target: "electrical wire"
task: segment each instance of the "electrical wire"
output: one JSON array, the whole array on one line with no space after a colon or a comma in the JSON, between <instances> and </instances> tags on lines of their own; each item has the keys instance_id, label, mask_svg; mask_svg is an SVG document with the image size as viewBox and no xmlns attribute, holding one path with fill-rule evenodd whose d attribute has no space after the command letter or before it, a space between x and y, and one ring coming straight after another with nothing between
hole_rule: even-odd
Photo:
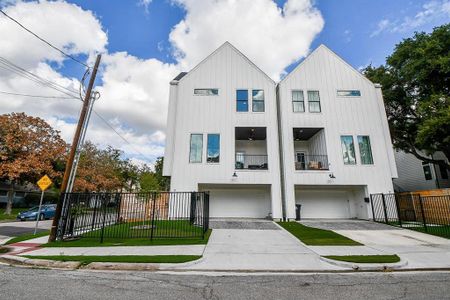
<instances>
[{"instance_id":1,"label":"electrical wire","mask_svg":"<svg viewBox=\"0 0 450 300\"><path fill-rule=\"evenodd\" d=\"M51 99L79 99L76 97L72 97L54 96L34 95L18 93L8 92L4 91L0 91L1 94L11 95L16 96L20 96L36 98Z\"/></svg>"},{"instance_id":2,"label":"electrical wire","mask_svg":"<svg viewBox=\"0 0 450 300\"><path fill-rule=\"evenodd\" d=\"M18 21L7 14L7 13L0 9L0 12L5 16L14 22L22 28L34 36L38 39L46 44L55 50L59 52L65 56L82 65L88 68L91 68L86 64L84 63L67 53L55 46L32 31L23 25Z\"/></svg>"}]
</instances>

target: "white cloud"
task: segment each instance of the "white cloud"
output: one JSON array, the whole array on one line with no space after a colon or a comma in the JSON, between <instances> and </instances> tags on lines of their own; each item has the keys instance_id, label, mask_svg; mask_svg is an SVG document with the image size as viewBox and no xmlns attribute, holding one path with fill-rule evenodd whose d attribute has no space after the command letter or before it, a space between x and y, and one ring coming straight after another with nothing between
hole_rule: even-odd
<instances>
[{"instance_id":1,"label":"white cloud","mask_svg":"<svg viewBox=\"0 0 450 300\"><path fill-rule=\"evenodd\" d=\"M152 2L152 0L138 0L138 5L144 7L145 12L148 13L148 11L149 7Z\"/></svg>"},{"instance_id":2,"label":"white cloud","mask_svg":"<svg viewBox=\"0 0 450 300\"><path fill-rule=\"evenodd\" d=\"M417 29L425 25L434 23L439 22L447 22L450 18L450 0L433 0L425 3L421 8L414 16L407 16L401 19L395 20L384 19L380 21L377 25L377 29L372 32L370 36L373 37L378 35L383 32L405 32Z\"/></svg>"},{"instance_id":3,"label":"white cloud","mask_svg":"<svg viewBox=\"0 0 450 300\"><path fill-rule=\"evenodd\" d=\"M175 50L175 56L182 69L189 70L224 42L229 41L259 66L264 71L275 80L278 80L286 67L294 62L307 55L311 43L314 38L323 28L324 21L320 13L309 0L288 0L282 8L277 7L276 3L270 0L244 0L240 1L222 0L206 0L202 1L190 0L174 0L186 10L186 17L177 24L170 34L170 40Z\"/></svg>"},{"instance_id":4,"label":"white cloud","mask_svg":"<svg viewBox=\"0 0 450 300\"><path fill-rule=\"evenodd\" d=\"M94 88L102 94L95 106L95 111L102 115L130 144L125 142L93 113L86 138L101 146L110 145L123 150L135 163L150 162L163 154L164 148L169 82L181 70L188 70L228 39L232 43L276 80L283 74L284 68L307 54L312 40L323 27L323 18L308 0L288 0L281 9L272 0L207 0L203 1L185 0L172 0L186 9L186 16L172 29L166 49L175 49L177 64L169 64L153 58L140 59L125 52L107 53L107 34L97 17L92 12L63 1L42 1L23 2L19 0L0 0L6 12L57 46L74 55L83 54L89 56L88 61L91 65L97 52L103 53L101 70L98 75L102 83ZM14 62L29 71L71 89L78 90L78 79L62 77L59 67L54 68L54 62L62 67L68 60L4 17L0 17L0 55ZM1 95L0 100L0 113L25 112L30 115L42 117L58 130L66 141L71 142L81 105L81 101L68 99L52 100ZM40 86L29 80L3 69L0 63L0 91L5 91L52 96L61 95L56 91ZM143 7L148 7L152 1L139 1Z\"/></svg>"}]
</instances>

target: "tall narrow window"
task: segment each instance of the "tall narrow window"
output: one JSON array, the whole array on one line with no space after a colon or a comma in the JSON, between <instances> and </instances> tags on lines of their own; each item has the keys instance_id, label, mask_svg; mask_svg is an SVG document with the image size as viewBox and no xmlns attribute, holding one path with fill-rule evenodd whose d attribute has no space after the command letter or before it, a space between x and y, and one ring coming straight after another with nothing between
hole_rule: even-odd
<instances>
[{"instance_id":1,"label":"tall narrow window","mask_svg":"<svg viewBox=\"0 0 450 300\"><path fill-rule=\"evenodd\" d=\"M433 178L430 164L426 162L422 162L424 174L426 180L432 180L432 178Z\"/></svg>"},{"instance_id":2,"label":"tall narrow window","mask_svg":"<svg viewBox=\"0 0 450 300\"><path fill-rule=\"evenodd\" d=\"M210 163L218 163L220 160L220 135L218 134L208 134L207 137L207 162Z\"/></svg>"},{"instance_id":3,"label":"tall narrow window","mask_svg":"<svg viewBox=\"0 0 450 300\"><path fill-rule=\"evenodd\" d=\"M202 161L203 138L203 134L191 134L190 141L190 155L189 159L190 163L201 163Z\"/></svg>"},{"instance_id":4,"label":"tall narrow window","mask_svg":"<svg viewBox=\"0 0 450 300\"><path fill-rule=\"evenodd\" d=\"M355 153L353 138L352 136L341 136L341 145L343 158L344 164L348 165L352 165L356 164L356 160Z\"/></svg>"},{"instance_id":5,"label":"tall narrow window","mask_svg":"<svg viewBox=\"0 0 450 300\"><path fill-rule=\"evenodd\" d=\"M236 94L237 106L237 111L240 112L247 112L248 110L248 90L237 90Z\"/></svg>"},{"instance_id":6,"label":"tall narrow window","mask_svg":"<svg viewBox=\"0 0 450 300\"><path fill-rule=\"evenodd\" d=\"M358 141L360 154L361 161L361 164L373 164L373 158L371 148L370 140L369 136L359 136L357 137Z\"/></svg>"},{"instance_id":7,"label":"tall narrow window","mask_svg":"<svg viewBox=\"0 0 450 300\"><path fill-rule=\"evenodd\" d=\"M252 90L252 111L255 112L263 112L265 111L264 98L264 91L262 90Z\"/></svg>"},{"instance_id":8,"label":"tall narrow window","mask_svg":"<svg viewBox=\"0 0 450 300\"><path fill-rule=\"evenodd\" d=\"M293 112L303 112L305 111L304 100L304 94L302 90L297 90L299 91L292 91L292 98L293 108Z\"/></svg>"},{"instance_id":9,"label":"tall narrow window","mask_svg":"<svg viewBox=\"0 0 450 300\"><path fill-rule=\"evenodd\" d=\"M308 96L309 112L321 112L321 107L320 102L319 91L309 91L307 92Z\"/></svg>"}]
</instances>

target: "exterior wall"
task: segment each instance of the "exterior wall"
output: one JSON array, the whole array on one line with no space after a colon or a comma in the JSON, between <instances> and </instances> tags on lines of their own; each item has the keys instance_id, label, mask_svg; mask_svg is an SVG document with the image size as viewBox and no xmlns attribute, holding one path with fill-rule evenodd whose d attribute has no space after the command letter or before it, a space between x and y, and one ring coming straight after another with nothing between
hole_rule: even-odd
<instances>
[{"instance_id":1,"label":"exterior wall","mask_svg":"<svg viewBox=\"0 0 450 300\"><path fill-rule=\"evenodd\" d=\"M367 186L365 194L393 191L392 178L397 177L393 152L381 95L381 90L346 63L330 50L322 45L311 54L292 72L279 84L279 95L281 111L281 121L282 143L284 151L284 163L287 218L295 218L295 185L314 185L323 186L336 185L341 186L352 185ZM306 170L295 171L294 152L294 143L292 131L294 127L305 127L324 128L323 132L327 149L327 153L308 153L311 154L327 154L330 165L330 171ZM344 165L341 148L340 135L353 135L357 165ZM356 135L369 135L374 163L373 165L360 165L359 148L356 139ZM305 98L305 113L293 113L292 108L292 101L291 94L292 90L303 90ZM321 113L308 113L307 90L318 90L320 95ZM337 97L337 89L352 89L361 91L361 97ZM370 210L369 204L365 204L366 216ZM336 178L330 178L331 172Z\"/></svg>"},{"instance_id":2,"label":"exterior wall","mask_svg":"<svg viewBox=\"0 0 450 300\"><path fill-rule=\"evenodd\" d=\"M165 166L164 174L171 176L171 191L197 191L199 184L229 184L233 185L252 184L264 184L271 185L272 211L274 218L282 218L281 203L280 172L278 145L277 115L275 97L275 83L232 46L227 42L180 80L171 93L169 108L169 122L172 122L174 130L168 129L171 136L166 147L166 154L170 161ZM235 170L235 127L266 127L267 143L268 170ZM251 89L264 89L265 112L251 112L251 101L249 101L249 112L236 112L236 89L249 89L249 99L251 99ZM206 146L208 133L220 133L220 163L206 163ZM190 137L194 133L203 133L203 150L202 163L189 163ZM194 88L218 88L220 93L216 96L198 96L193 94ZM237 177L232 176L236 171Z\"/></svg>"},{"instance_id":3,"label":"exterior wall","mask_svg":"<svg viewBox=\"0 0 450 300\"><path fill-rule=\"evenodd\" d=\"M440 173L439 166L434 166L431 164L431 168L432 180L426 180L423 169L422 161L418 159L413 155L402 151L395 151L394 153L398 171L398 178L393 180L395 188L399 191L416 191L434 189L438 188L437 180L439 183L439 188L450 188L450 181L447 179L443 179ZM432 157L435 159L440 159L447 160L445 156L442 152L438 152Z\"/></svg>"}]
</instances>

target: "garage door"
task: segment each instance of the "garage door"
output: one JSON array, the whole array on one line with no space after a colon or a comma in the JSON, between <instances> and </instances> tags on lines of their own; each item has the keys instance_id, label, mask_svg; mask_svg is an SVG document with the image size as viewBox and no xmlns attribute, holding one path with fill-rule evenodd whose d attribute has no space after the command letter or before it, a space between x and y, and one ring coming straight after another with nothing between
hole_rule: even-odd
<instances>
[{"instance_id":1,"label":"garage door","mask_svg":"<svg viewBox=\"0 0 450 300\"><path fill-rule=\"evenodd\" d=\"M346 191L332 190L296 190L296 203L302 205L301 210L301 218L351 218L350 213L348 193Z\"/></svg>"},{"instance_id":2,"label":"garage door","mask_svg":"<svg viewBox=\"0 0 450 300\"><path fill-rule=\"evenodd\" d=\"M270 189L239 189L225 188L223 189L210 189L210 217L236 217L259 218L264 218L271 212L270 193Z\"/></svg>"}]
</instances>

